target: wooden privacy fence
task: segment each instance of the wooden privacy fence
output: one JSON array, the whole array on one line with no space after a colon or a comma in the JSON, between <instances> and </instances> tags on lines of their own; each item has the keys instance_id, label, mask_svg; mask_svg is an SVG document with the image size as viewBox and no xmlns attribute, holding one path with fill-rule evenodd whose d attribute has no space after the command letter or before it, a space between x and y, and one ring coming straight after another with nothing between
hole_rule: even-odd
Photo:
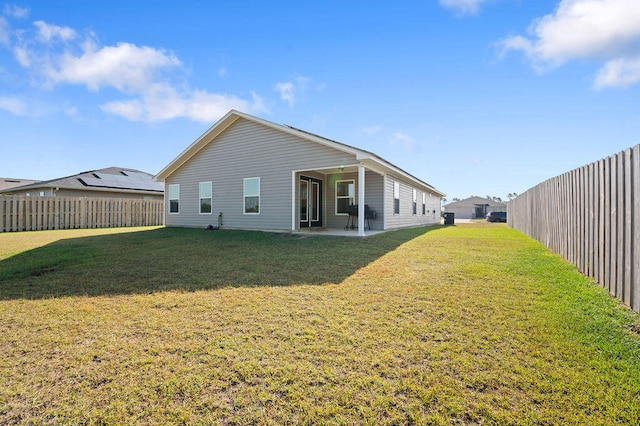
<instances>
[{"instance_id":1,"label":"wooden privacy fence","mask_svg":"<svg viewBox=\"0 0 640 426\"><path fill-rule=\"evenodd\" d=\"M640 311L640 144L632 148L550 179L532 188L508 203L508 224L542 243L575 265L584 274L592 278L635 311Z\"/></svg>"},{"instance_id":2,"label":"wooden privacy fence","mask_svg":"<svg viewBox=\"0 0 640 426\"><path fill-rule=\"evenodd\" d=\"M12 195L4 196L0 195L0 232L86 228L98 228L140 226L163 225L163 200L148 200L117 198L55 197L49 196L16 196Z\"/></svg>"}]
</instances>

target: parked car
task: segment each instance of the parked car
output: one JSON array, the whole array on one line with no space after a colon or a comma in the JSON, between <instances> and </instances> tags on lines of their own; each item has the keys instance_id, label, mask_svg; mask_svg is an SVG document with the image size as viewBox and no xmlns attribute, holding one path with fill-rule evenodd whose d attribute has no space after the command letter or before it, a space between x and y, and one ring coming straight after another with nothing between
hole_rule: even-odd
<instances>
[{"instance_id":1,"label":"parked car","mask_svg":"<svg viewBox=\"0 0 640 426\"><path fill-rule=\"evenodd\" d=\"M507 212L489 212L486 217L487 222L506 222L507 220Z\"/></svg>"}]
</instances>

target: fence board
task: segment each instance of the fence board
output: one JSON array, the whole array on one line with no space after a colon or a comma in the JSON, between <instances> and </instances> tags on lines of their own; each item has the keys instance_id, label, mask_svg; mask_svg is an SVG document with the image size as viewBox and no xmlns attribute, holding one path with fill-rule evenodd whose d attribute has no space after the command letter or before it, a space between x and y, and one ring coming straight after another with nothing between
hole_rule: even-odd
<instances>
[{"instance_id":1,"label":"fence board","mask_svg":"<svg viewBox=\"0 0 640 426\"><path fill-rule=\"evenodd\" d=\"M101 198L73 197L28 196L0 196L0 232L86 228L120 227L124 226L163 225L164 209L162 200L113 199Z\"/></svg>"},{"instance_id":2,"label":"fence board","mask_svg":"<svg viewBox=\"0 0 640 426\"><path fill-rule=\"evenodd\" d=\"M640 144L634 147L540 183L508 203L508 224L541 242L575 265L583 274L593 278L613 295L636 311L640 311Z\"/></svg>"},{"instance_id":3,"label":"fence board","mask_svg":"<svg viewBox=\"0 0 640 426\"><path fill-rule=\"evenodd\" d=\"M632 279L631 306L633 310L640 311L640 277L640 187L640 145L633 147L631 174L633 210L632 219L632 245L631 252L633 268L631 273Z\"/></svg>"}]
</instances>

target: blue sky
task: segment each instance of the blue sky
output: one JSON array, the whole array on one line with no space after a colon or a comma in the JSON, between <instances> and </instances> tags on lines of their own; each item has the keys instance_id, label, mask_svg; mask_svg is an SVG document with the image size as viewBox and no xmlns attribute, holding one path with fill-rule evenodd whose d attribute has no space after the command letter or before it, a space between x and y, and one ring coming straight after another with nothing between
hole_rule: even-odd
<instances>
[{"instance_id":1,"label":"blue sky","mask_svg":"<svg viewBox=\"0 0 640 426\"><path fill-rule=\"evenodd\" d=\"M448 199L490 195L505 198L509 192L520 193L544 180L640 143L640 0L432 0L389 2L299 1L187 2L86 2L61 0L0 4L0 176L44 180L111 166L122 166L157 173L231 108L283 124L287 124L374 152L446 193Z\"/></svg>"}]
</instances>

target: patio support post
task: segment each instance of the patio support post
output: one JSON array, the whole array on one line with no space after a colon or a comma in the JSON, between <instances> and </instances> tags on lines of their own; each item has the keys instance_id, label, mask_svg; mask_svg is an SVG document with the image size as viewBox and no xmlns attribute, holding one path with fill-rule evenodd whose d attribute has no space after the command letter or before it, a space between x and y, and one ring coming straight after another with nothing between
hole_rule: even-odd
<instances>
[{"instance_id":1,"label":"patio support post","mask_svg":"<svg viewBox=\"0 0 640 426\"><path fill-rule=\"evenodd\" d=\"M291 188L292 204L291 228L292 232L296 230L296 206L297 208L296 201L296 172L292 170L292 184Z\"/></svg>"},{"instance_id":2,"label":"patio support post","mask_svg":"<svg viewBox=\"0 0 640 426\"><path fill-rule=\"evenodd\" d=\"M363 165L359 165L358 168L358 236L365 236L364 230L365 222L365 169Z\"/></svg>"}]
</instances>

